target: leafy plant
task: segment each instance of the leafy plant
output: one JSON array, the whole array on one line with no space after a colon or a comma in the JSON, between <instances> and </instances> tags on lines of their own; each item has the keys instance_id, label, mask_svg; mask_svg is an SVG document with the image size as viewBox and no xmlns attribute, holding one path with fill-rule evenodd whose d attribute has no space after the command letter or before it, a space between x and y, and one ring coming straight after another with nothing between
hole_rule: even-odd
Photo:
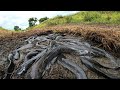
<instances>
[{"instance_id":1,"label":"leafy plant","mask_svg":"<svg viewBox=\"0 0 120 90\"><path fill-rule=\"evenodd\" d=\"M37 22L37 18L35 17L31 17L33 18L29 18L28 23L29 21L29 27L35 26L36 22Z\"/></svg>"},{"instance_id":2,"label":"leafy plant","mask_svg":"<svg viewBox=\"0 0 120 90\"><path fill-rule=\"evenodd\" d=\"M14 30L17 31L21 30L22 29L18 27L20 26L14 26Z\"/></svg>"},{"instance_id":3,"label":"leafy plant","mask_svg":"<svg viewBox=\"0 0 120 90\"><path fill-rule=\"evenodd\" d=\"M46 17L43 17L45 18L40 18L39 20L39 24L40 23L50 18Z\"/></svg>"}]
</instances>

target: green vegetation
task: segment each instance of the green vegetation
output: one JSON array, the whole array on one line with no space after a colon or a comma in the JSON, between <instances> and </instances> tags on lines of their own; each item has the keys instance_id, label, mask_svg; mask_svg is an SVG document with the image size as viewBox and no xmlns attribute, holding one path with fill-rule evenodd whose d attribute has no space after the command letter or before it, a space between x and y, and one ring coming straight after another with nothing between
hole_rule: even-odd
<instances>
[{"instance_id":1,"label":"green vegetation","mask_svg":"<svg viewBox=\"0 0 120 90\"><path fill-rule=\"evenodd\" d=\"M96 24L120 24L120 12L118 11L81 11L77 13L72 15L64 16L59 15L53 18L48 19L43 21L38 25L37 25L32 28L39 28L47 26L56 25L60 25L72 23L74 24L81 23L89 24L89 23L94 24L98 23Z\"/></svg>"},{"instance_id":2,"label":"green vegetation","mask_svg":"<svg viewBox=\"0 0 120 90\"><path fill-rule=\"evenodd\" d=\"M0 30L7 30L5 29L4 28L0 26Z\"/></svg>"},{"instance_id":3,"label":"green vegetation","mask_svg":"<svg viewBox=\"0 0 120 90\"><path fill-rule=\"evenodd\" d=\"M20 31L22 29L18 27L20 26L14 26L14 30L16 31Z\"/></svg>"},{"instance_id":4,"label":"green vegetation","mask_svg":"<svg viewBox=\"0 0 120 90\"><path fill-rule=\"evenodd\" d=\"M28 23L29 21L29 27L35 26L36 22L37 22L37 18L35 17L31 17L33 18L29 18Z\"/></svg>"},{"instance_id":5,"label":"green vegetation","mask_svg":"<svg viewBox=\"0 0 120 90\"><path fill-rule=\"evenodd\" d=\"M39 20L39 24L40 23L50 18L46 17L43 17L45 18L40 18Z\"/></svg>"},{"instance_id":6,"label":"green vegetation","mask_svg":"<svg viewBox=\"0 0 120 90\"><path fill-rule=\"evenodd\" d=\"M29 27L24 30L31 30L48 26L62 25L65 24L81 24L79 23L88 24L120 24L120 11L81 11L75 14L65 16L59 15L58 15L53 18L44 17L39 19L35 18L37 17L32 17L28 19ZM39 23L37 26L36 23L38 20L39 22ZM14 29L16 29L15 27Z\"/></svg>"}]
</instances>

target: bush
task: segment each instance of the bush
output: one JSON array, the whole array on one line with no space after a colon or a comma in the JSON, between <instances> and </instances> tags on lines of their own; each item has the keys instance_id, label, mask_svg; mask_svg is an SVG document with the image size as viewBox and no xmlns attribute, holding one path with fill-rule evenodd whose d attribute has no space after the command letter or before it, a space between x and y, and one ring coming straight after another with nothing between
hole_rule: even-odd
<instances>
[{"instance_id":1,"label":"bush","mask_svg":"<svg viewBox=\"0 0 120 90\"><path fill-rule=\"evenodd\" d=\"M50 18L46 17L43 17L45 18L40 18L39 20L39 24L40 23Z\"/></svg>"},{"instance_id":2,"label":"bush","mask_svg":"<svg viewBox=\"0 0 120 90\"><path fill-rule=\"evenodd\" d=\"M22 29L18 27L20 26L14 26L14 30L17 31L21 30Z\"/></svg>"},{"instance_id":3,"label":"bush","mask_svg":"<svg viewBox=\"0 0 120 90\"><path fill-rule=\"evenodd\" d=\"M31 17L33 18L29 18L28 23L29 21L29 27L35 26L36 22L37 22L37 18L35 17Z\"/></svg>"}]
</instances>

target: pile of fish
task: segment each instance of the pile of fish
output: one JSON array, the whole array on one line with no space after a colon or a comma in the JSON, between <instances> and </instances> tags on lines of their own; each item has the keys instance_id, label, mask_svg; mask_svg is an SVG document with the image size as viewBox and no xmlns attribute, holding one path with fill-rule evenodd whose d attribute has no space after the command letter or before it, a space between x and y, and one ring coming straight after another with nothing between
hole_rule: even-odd
<instances>
[{"instance_id":1,"label":"pile of fish","mask_svg":"<svg viewBox=\"0 0 120 90\"><path fill-rule=\"evenodd\" d=\"M82 65L96 74L105 78L114 79L120 79L119 66L114 57L104 50L101 49L96 47L91 46L90 44L80 39L64 35L58 34L50 34L46 36L45 35L37 36L32 36L25 40L26 43L27 41L27 44L21 47L19 47L15 50L10 53L7 59L8 63L9 63L5 70L5 73L3 79L44 79L45 76L48 71L49 73L51 69L56 63L60 65L64 68L72 73L75 77L75 79L89 79L89 78L85 70ZM105 61L106 61L110 64L108 65L104 65L104 63L101 63L97 61L97 58L106 58ZM69 58L65 55L69 55L73 57L73 58L78 57L79 57L79 61L81 62L81 66L79 63L75 63L73 59L72 61L72 58ZM110 73L111 70L114 73ZM63 79L66 79L64 76Z\"/></svg>"}]
</instances>

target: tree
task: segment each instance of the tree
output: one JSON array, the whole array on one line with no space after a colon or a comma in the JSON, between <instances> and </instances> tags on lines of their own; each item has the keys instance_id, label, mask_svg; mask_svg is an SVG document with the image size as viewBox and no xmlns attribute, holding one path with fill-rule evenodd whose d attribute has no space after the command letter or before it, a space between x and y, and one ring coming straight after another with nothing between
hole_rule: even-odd
<instances>
[{"instance_id":1,"label":"tree","mask_svg":"<svg viewBox=\"0 0 120 90\"><path fill-rule=\"evenodd\" d=\"M37 22L37 18L35 17L31 17L33 18L29 18L28 23L29 21L29 27L35 26L36 22Z\"/></svg>"},{"instance_id":2,"label":"tree","mask_svg":"<svg viewBox=\"0 0 120 90\"><path fill-rule=\"evenodd\" d=\"M18 27L20 26L14 26L14 30L17 31L22 29Z\"/></svg>"},{"instance_id":3,"label":"tree","mask_svg":"<svg viewBox=\"0 0 120 90\"><path fill-rule=\"evenodd\" d=\"M47 17L44 17L39 19L39 23L40 23L50 18Z\"/></svg>"}]
</instances>

